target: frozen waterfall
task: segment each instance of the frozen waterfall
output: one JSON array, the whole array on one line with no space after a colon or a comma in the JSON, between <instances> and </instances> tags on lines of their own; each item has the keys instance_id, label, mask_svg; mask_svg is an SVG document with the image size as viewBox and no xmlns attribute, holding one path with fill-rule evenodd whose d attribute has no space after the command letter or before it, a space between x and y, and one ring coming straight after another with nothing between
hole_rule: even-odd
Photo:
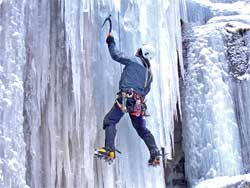
<instances>
[{"instance_id":1,"label":"frozen waterfall","mask_svg":"<svg viewBox=\"0 0 250 188\"><path fill-rule=\"evenodd\" d=\"M190 0L187 4L188 23L185 24L184 35L184 58L186 72L182 96L183 118L183 129L186 172L190 185L194 185L203 180L219 176L232 176L249 172L249 161L250 157L249 146L249 105L248 101L245 97L249 94L249 66L250 50L249 46L250 26L250 11L249 3L242 1L219 1L215 2ZM193 9L198 10L193 15Z\"/></svg>"},{"instance_id":2,"label":"frozen waterfall","mask_svg":"<svg viewBox=\"0 0 250 188\"><path fill-rule=\"evenodd\" d=\"M250 167L250 104L249 100L250 90L250 9L249 0L90 0L0 0L0 147L0 188L106 188L162 188L167 187L186 188L186 179L189 187L206 188L249 186ZM163 168L148 168L147 163L149 154L144 143L135 132L127 115L119 122L116 146L123 154L118 154L114 164L110 165L93 158L94 149L104 146L104 134L102 123L104 116L112 106L116 97L122 66L111 59L105 41L108 30L107 26L101 27L104 20L111 13L113 24L113 33L118 49L132 56L138 47L146 42L152 44L156 50L156 58L152 61L153 77L152 89L147 98L148 111L151 116L147 118L147 126L156 138L157 146L166 148L168 162L166 166L165 177Z\"/></svg>"}]
</instances>

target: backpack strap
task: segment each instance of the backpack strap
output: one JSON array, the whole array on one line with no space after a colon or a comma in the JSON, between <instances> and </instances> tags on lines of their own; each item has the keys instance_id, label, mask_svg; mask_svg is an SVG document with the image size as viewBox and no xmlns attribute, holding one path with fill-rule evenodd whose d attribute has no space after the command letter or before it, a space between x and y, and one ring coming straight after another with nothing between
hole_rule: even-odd
<instances>
[{"instance_id":1,"label":"backpack strap","mask_svg":"<svg viewBox=\"0 0 250 188\"><path fill-rule=\"evenodd\" d=\"M148 60L141 56L139 56L142 61L144 66L146 69L146 78L144 86L144 90L147 86L148 87L149 84L152 79L153 76L152 73L150 66L150 62Z\"/></svg>"}]
</instances>

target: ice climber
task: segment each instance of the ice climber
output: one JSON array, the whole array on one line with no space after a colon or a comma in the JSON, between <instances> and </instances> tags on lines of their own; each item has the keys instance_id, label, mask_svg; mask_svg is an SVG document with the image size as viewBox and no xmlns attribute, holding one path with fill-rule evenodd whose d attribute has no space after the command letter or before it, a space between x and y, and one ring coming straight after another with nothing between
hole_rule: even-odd
<instances>
[{"instance_id":1,"label":"ice climber","mask_svg":"<svg viewBox=\"0 0 250 188\"><path fill-rule=\"evenodd\" d=\"M156 165L160 163L160 153L155 141L154 137L151 133L146 127L145 114L146 109L146 105L144 100L146 95L149 93L151 85L152 80L152 76L149 59L150 61L154 54L154 49L149 45L144 45L139 48L136 53L134 57L127 57L121 52L117 50L113 36L109 34L106 39L106 43L108 44L108 48L112 59L120 63L125 66L123 69L119 83L119 90L120 90L117 94L118 96L115 103L111 109L106 115L103 122L103 127L105 130L105 145L106 146L96 151L99 155L108 157L106 159L112 160L115 159L115 153L116 149L115 147L116 125L126 112L128 112L133 126L139 135L143 140L148 148L150 153L149 165Z\"/></svg>"}]
</instances>

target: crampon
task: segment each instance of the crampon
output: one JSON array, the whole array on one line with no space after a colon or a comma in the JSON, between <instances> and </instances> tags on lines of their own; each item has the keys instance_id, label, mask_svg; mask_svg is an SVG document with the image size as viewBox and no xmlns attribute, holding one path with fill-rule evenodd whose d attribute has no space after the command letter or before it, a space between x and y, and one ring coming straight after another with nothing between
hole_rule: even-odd
<instances>
[{"instance_id":1,"label":"crampon","mask_svg":"<svg viewBox=\"0 0 250 188\"><path fill-rule=\"evenodd\" d=\"M112 164L115 158L115 152L113 151L109 151L104 148L100 148L102 149L96 149L94 153L94 158L103 160L109 164Z\"/></svg>"},{"instance_id":2,"label":"crampon","mask_svg":"<svg viewBox=\"0 0 250 188\"><path fill-rule=\"evenodd\" d=\"M148 165L151 166L156 167L160 165L160 156L157 156L154 160L150 160L148 161Z\"/></svg>"}]
</instances>

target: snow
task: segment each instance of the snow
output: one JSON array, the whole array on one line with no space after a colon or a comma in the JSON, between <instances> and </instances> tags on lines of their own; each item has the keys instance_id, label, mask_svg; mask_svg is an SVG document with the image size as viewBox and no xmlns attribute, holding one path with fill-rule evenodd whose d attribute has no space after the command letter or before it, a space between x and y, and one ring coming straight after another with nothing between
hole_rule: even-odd
<instances>
[{"instance_id":1,"label":"snow","mask_svg":"<svg viewBox=\"0 0 250 188\"><path fill-rule=\"evenodd\" d=\"M187 10L188 20L199 25L202 24L206 24L208 20L214 17L220 16L241 15L249 15L250 13L250 5L248 0L238 0L240 1L235 0L234 2L219 0L216 2L211 1L213 0L201 0L203 1L195 0L186 0L187 6Z\"/></svg>"},{"instance_id":2,"label":"snow","mask_svg":"<svg viewBox=\"0 0 250 188\"><path fill-rule=\"evenodd\" d=\"M213 2L210 0L201 0L203 1L197 0L190 0L197 3L201 5L202 6L207 7L213 11L223 14L227 13L228 12L233 12L235 15L236 11L238 14L250 14L249 9L250 7L249 2L242 0L244 1L238 1L231 3L218 2L217 3Z\"/></svg>"},{"instance_id":3,"label":"snow","mask_svg":"<svg viewBox=\"0 0 250 188\"><path fill-rule=\"evenodd\" d=\"M245 74L241 76L236 77L240 80L250 80L250 74Z\"/></svg>"},{"instance_id":4,"label":"snow","mask_svg":"<svg viewBox=\"0 0 250 188\"><path fill-rule=\"evenodd\" d=\"M225 187L239 183L243 181L246 182L250 183L250 174L243 174L245 175L231 176L233 177L226 176L222 177L218 177L204 181L198 184L195 188L204 188L221 187Z\"/></svg>"},{"instance_id":5,"label":"snow","mask_svg":"<svg viewBox=\"0 0 250 188\"><path fill-rule=\"evenodd\" d=\"M208 24L215 23L219 23L228 22L233 20L233 21L237 22L238 25L239 23L239 27L249 27L250 19L250 15L246 15L242 14L243 15L226 16L217 16L213 18L212 18L207 22Z\"/></svg>"}]
</instances>

